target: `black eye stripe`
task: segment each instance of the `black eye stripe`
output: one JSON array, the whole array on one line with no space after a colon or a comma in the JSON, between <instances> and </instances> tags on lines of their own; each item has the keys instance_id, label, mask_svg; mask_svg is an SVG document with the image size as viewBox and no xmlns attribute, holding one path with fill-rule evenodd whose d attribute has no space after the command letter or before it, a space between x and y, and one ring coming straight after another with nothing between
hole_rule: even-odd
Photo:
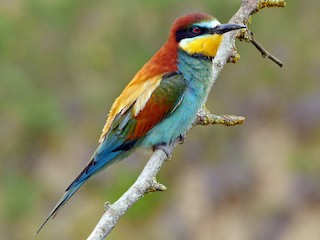
<instances>
[{"instance_id":1,"label":"black eye stripe","mask_svg":"<svg viewBox=\"0 0 320 240\"><path fill-rule=\"evenodd\" d=\"M177 42L181 41L183 39L187 38L191 38L202 35L209 33L209 29L204 27L196 26L189 26L188 28L180 30L176 32L176 38Z\"/></svg>"},{"instance_id":2,"label":"black eye stripe","mask_svg":"<svg viewBox=\"0 0 320 240\"><path fill-rule=\"evenodd\" d=\"M196 32L200 35L203 34L208 33L209 29L208 31L208 28L197 26L193 26L188 30L194 32L194 29L199 29L199 32Z\"/></svg>"}]
</instances>

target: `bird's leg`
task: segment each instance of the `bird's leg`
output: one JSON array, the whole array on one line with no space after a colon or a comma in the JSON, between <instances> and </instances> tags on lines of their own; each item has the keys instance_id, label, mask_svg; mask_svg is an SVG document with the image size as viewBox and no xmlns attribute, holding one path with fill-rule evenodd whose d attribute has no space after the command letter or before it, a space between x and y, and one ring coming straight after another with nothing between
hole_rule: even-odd
<instances>
[{"instance_id":1,"label":"bird's leg","mask_svg":"<svg viewBox=\"0 0 320 240\"><path fill-rule=\"evenodd\" d=\"M172 147L170 145L162 144L158 144L160 145L156 145L153 147L153 151L155 151L157 149L161 149L167 156L167 160L171 159L172 155Z\"/></svg>"}]
</instances>

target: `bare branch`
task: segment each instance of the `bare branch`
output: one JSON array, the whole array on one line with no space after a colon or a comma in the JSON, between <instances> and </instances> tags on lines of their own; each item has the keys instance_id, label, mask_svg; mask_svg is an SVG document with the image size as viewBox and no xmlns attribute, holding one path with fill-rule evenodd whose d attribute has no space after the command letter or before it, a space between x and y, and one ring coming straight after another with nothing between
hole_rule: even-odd
<instances>
[{"instance_id":1,"label":"bare branch","mask_svg":"<svg viewBox=\"0 0 320 240\"><path fill-rule=\"evenodd\" d=\"M91 240L101 240L105 239L117 223L119 219L130 207L147 193L166 190L166 187L156 182L156 176L164 162L169 158L174 148L182 139L177 139L173 144L164 148L155 150L145 167L133 185L113 204L107 203L105 208L105 212L88 239ZM225 34L222 42L219 48L218 52L213 61L213 84L229 59L238 59L235 46L236 32L230 32ZM194 126L195 125L222 124L228 126L232 126L243 123L245 119L244 118L230 115L218 116L212 114L204 107L199 110ZM248 22L251 14L258 9L259 0L242 0L241 6L237 12L229 22L232 23L240 24Z\"/></svg>"}]
</instances>

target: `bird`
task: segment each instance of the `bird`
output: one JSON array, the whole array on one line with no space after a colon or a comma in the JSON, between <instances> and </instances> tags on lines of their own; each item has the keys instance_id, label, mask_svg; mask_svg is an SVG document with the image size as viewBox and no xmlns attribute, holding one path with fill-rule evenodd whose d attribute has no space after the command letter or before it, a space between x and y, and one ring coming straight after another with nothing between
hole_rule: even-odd
<instances>
[{"instance_id":1,"label":"bird","mask_svg":"<svg viewBox=\"0 0 320 240\"><path fill-rule=\"evenodd\" d=\"M212 76L213 66L212 61L216 54L225 33L247 27L240 24L222 24L214 17L207 13L195 12L178 18L172 25L167 41L160 49L136 74L112 105L99 140L99 145L87 165L69 186L62 197L36 232L37 235L50 218L55 217L59 210L88 179L107 167L127 157L138 147L154 150L158 148L164 149L178 138L184 137L194 121L198 110L205 102L213 83Z\"/></svg>"}]
</instances>

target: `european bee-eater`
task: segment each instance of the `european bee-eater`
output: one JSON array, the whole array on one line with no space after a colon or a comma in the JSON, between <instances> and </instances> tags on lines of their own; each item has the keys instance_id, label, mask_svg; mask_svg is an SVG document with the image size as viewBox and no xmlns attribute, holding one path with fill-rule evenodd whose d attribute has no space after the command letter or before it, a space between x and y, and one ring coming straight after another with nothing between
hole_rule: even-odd
<instances>
[{"instance_id":1,"label":"european bee-eater","mask_svg":"<svg viewBox=\"0 0 320 240\"><path fill-rule=\"evenodd\" d=\"M99 142L100 144L88 164L75 180L70 184L65 193L46 219L37 232L37 234L50 218L55 216L59 210L84 183L92 176L105 168L129 155L137 146L151 149L170 144L179 137L184 136L191 126L201 105L205 102L212 85L212 61L222 40L222 35L227 32L245 27L244 25L230 24L220 24L216 18L206 13L192 13L177 19L173 24L167 41L164 45L137 73L113 104L102 132Z\"/></svg>"}]
</instances>

